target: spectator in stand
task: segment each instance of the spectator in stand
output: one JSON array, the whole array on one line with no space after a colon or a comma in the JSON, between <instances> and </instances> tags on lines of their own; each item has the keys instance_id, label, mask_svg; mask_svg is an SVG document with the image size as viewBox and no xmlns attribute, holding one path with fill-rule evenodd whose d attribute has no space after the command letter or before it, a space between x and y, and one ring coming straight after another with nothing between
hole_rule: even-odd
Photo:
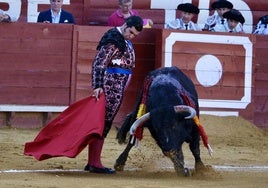
<instances>
[{"instance_id":1,"label":"spectator in stand","mask_svg":"<svg viewBox=\"0 0 268 188\"><path fill-rule=\"evenodd\" d=\"M44 11L39 13L38 17L37 22L50 23L60 23L75 24L75 22L72 14L62 9L63 1L64 0L50 0L51 9Z\"/></svg>"},{"instance_id":2,"label":"spectator in stand","mask_svg":"<svg viewBox=\"0 0 268 188\"><path fill-rule=\"evenodd\" d=\"M139 16L138 11L132 9L133 4L133 0L119 0L119 9L112 13L108 19L108 21L107 25L110 26L120 26L125 23L125 19L133 15ZM153 26L153 21L150 19L143 19L144 24L144 28L149 28Z\"/></svg>"},{"instance_id":3,"label":"spectator in stand","mask_svg":"<svg viewBox=\"0 0 268 188\"><path fill-rule=\"evenodd\" d=\"M218 24L222 24L223 25L226 21L226 20L223 16L224 13L229 11L233 8L233 4L230 2L226 0L218 0L214 2L213 2L211 6L213 8L210 8L214 11L216 10L213 15L208 17L205 23L205 25L203 29L201 30L206 31L214 31L214 27Z\"/></svg>"},{"instance_id":4,"label":"spectator in stand","mask_svg":"<svg viewBox=\"0 0 268 188\"><path fill-rule=\"evenodd\" d=\"M5 13L1 8L0 11L0 22L11 22L11 19L9 15Z\"/></svg>"},{"instance_id":5,"label":"spectator in stand","mask_svg":"<svg viewBox=\"0 0 268 188\"><path fill-rule=\"evenodd\" d=\"M243 16L240 12L241 11L235 10L237 9L233 9L229 11L224 13L223 16L223 17L227 19L227 22L223 24L217 24L214 28L215 31L218 32L230 32L241 33L245 33L243 27L243 23L244 25L245 20Z\"/></svg>"},{"instance_id":6,"label":"spectator in stand","mask_svg":"<svg viewBox=\"0 0 268 188\"><path fill-rule=\"evenodd\" d=\"M267 29L268 21L268 15L266 15L261 17L260 17L258 21L257 25L254 32L252 33L255 34L264 35L268 35L268 27Z\"/></svg>"},{"instance_id":7,"label":"spectator in stand","mask_svg":"<svg viewBox=\"0 0 268 188\"><path fill-rule=\"evenodd\" d=\"M197 7L190 3L186 3L182 4L179 4L176 9L181 11L181 18L178 18L166 24L165 27L167 29L171 29L188 30L193 30L197 31L200 30L196 23L195 24L192 20L195 15L199 14L200 11L199 11L198 7Z\"/></svg>"}]
</instances>

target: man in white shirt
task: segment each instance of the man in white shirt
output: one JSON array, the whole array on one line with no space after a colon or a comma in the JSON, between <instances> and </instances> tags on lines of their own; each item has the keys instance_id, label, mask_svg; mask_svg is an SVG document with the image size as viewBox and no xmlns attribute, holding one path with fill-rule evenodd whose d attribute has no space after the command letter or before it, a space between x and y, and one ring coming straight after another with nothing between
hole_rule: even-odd
<instances>
[{"instance_id":1,"label":"man in white shirt","mask_svg":"<svg viewBox=\"0 0 268 188\"><path fill-rule=\"evenodd\" d=\"M199 14L199 8L190 3L185 3L183 4L179 4L176 9L181 11L181 18L178 18L166 24L165 27L167 29L171 29L188 30L196 30L194 31L200 30L198 26L192 20L192 19L195 15Z\"/></svg>"},{"instance_id":2,"label":"man in white shirt","mask_svg":"<svg viewBox=\"0 0 268 188\"><path fill-rule=\"evenodd\" d=\"M229 11L233 8L233 4L230 2L226 0L218 0L214 2L213 2L211 6L212 10L216 11L213 15L208 17L205 23L205 25L203 29L201 30L208 31L214 31L214 27L218 24L225 24L226 20L223 16L224 13Z\"/></svg>"},{"instance_id":3,"label":"man in white shirt","mask_svg":"<svg viewBox=\"0 0 268 188\"><path fill-rule=\"evenodd\" d=\"M267 28L268 22L268 15L266 15L261 17L260 17L258 21L258 23L256 27L254 32L253 33L253 34L268 35L268 26Z\"/></svg>"},{"instance_id":4,"label":"man in white shirt","mask_svg":"<svg viewBox=\"0 0 268 188\"><path fill-rule=\"evenodd\" d=\"M50 0L50 2L51 8L48 10L40 12L37 19L37 22L46 23L62 23L71 24L75 24L75 21L73 16L72 13L66 11L62 9L63 1L64 0Z\"/></svg>"},{"instance_id":5,"label":"man in white shirt","mask_svg":"<svg viewBox=\"0 0 268 188\"><path fill-rule=\"evenodd\" d=\"M223 14L223 17L227 19L227 21L223 24L217 24L214 28L215 31L218 32L228 32L241 33L245 33L243 27L243 23L244 25L245 20L243 16L240 12L241 11L235 10L237 9L233 9Z\"/></svg>"}]
</instances>

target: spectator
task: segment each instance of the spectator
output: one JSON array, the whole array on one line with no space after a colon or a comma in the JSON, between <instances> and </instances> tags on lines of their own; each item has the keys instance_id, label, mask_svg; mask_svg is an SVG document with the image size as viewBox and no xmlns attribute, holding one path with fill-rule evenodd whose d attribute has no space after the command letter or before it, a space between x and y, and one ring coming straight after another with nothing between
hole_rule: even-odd
<instances>
[{"instance_id":1,"label":"spectator","mask_svg":"<svg viewBox=\"0 0 268 188\"><path fill-rule=\"evenodd\" d=\"M216 10L216 13L215 13L211 16L208 17L205 23L205 25L203 29L201 30L208 31L214 31L214 27L218 24L223 24L227 21L226 20L223 16L224 13L231 10L233 8L233 4L230 2L226 0L218 0L214 2L213 2L211 6L214 11Z\"/></svg>"},{"instance_id":2,"label":"spectator","mask_svg":"<svg viewBox=\"0 0 268 188\"><path fill-rule=\"evenodd\" d=\"M194 31L200 30L198 26L192 20L192 19L195 15L199 14L200 11L199 11L198 7L197 7L190 3L186 3L182 4L179 4L176 9L181 11L181 18L178 18L170 22L165 25L165 28L170 29L188 30L196 30Z\"/></svg>"},{"instance_id":3,"label":"spectator","mask_svg":"<svg viewBox=\"0 0 268 188\"><path fill-rule=\"evenodd\" d=\"M63 1L64 0L50 0L51 9L44 11L39 13L38 17L37 22L50 23L65 23L74 24L75 22L72 14L62 9Z\"/></svg>"},{"instance_id":4,"label":"spectator","mask_svg":"<svg viewBox=\"0 0 268 188\"><path fill-rule=\"evenodd\" d=\"M1 8L0 11L0 22L11 22L11 19L9 15L5 13Z\"/></svg>"},{"instance_id":5,"label":"spectator","mask_svg":"<svg viewBox=\"0 0 268 188\"><path fill-rule=\"evenodd\" d=\"M254 32L252 33L254 34L267 35L268 33L268 27L267 29L268 21L268 15L266 15L261 17L260 17L258 21L257 25Z\"/></svg>"},{"instance_id":6,"label":"spectator","mask_svg":"<svg viewBox=\"0 0 268 188\"><path fill-rule=\"evenodd\" d=\"M133 0L119 0L119 9L112 13L108 19L107 25L110 26L120 26L125 23L125 19L133 15L139 16L138 11L132 9L133 4ZM149 28L153 26L153 21L150 19L143 19L144 25L145 28Z\"/></svg>"},{"instance_id":7,"label":"spectator","mask_svg":"<svg viewBox=\"0 0 268 188\"><path fill-rule=\"evenodd\" d=\"M223 24L217 24L214 28L215 31L218 32L230 32L241 33L245 33L243 29L243 25L245 21L244 17L243 16L238 10L234 9L233 9L229 11L224 13L223 16L223 17L227 19L227 22Z\"/></svg>"}]
</instances>

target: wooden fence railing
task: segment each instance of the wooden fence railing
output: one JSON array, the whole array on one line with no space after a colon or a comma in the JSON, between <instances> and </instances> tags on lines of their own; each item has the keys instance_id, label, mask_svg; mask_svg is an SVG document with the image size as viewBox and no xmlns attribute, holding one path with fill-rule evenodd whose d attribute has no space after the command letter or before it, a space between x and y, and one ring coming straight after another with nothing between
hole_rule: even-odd
<instances>
[{"instance_id":1,"label":"wooden fence railing","mask_svg":"<svg viewBox=\"0 0 268 188\"><path fill-rule=\"evenodd\" d=\"M158 28L154 29L145 29L134 41L134 47L136 51L136 66L131 84L127 90L123 104L117 117L115 123L121 123L127 113L131 112L145 76L149 71L162 66L174 65L179 67L193 79L199 93L201 112L224 115L239 115L253 122L259 127L267 130L268 95L267 80L268 76L267 53L268 41L267 37L256 36L251 34L234 35L222 33L194 32L187 32L168 30ZM109 28L104 26L54 25L38 23L1 23L0 28L0 33L5 33L0 36L0 126L10 125L16 127L39 127L43 125L73 102L89 95L91 91L91 65L96 53L96 47L100 38ZM208 68L202 70L199 65ZM204 70L206 75L201 75Z\"/></svg>"}]
</instances>

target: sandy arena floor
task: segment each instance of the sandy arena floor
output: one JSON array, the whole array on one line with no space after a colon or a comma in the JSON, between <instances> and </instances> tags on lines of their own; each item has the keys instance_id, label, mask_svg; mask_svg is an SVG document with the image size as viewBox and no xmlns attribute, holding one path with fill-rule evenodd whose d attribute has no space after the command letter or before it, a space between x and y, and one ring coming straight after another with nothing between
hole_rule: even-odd
<instances>
[{"instance_id":1,"label":"sandy arena floor","mask_svg":"<svg viewBox=\"0 0 268 188\"><path fill-rule=\"evenodd\" d=\"M81 188L94 187L103 188L107 187L124 188L148 188L197 187L201 188L214 187L259 188L263 188L268 186L268 132L260 130L250 123L241 118L233 117L219 117L203 115L201 121L208 135L210 143L214 151L213 157L210 157L205 147L201 146L201 153L203 161L206 165L211 165L211 169L201 174L194 174L190 177L178 177L175 172L171 161L163 155L150 136L148 130L146 130L140 148L134 148L131 152L123 172L118 172L114 175L107 175L87 173L82 170L87 161L87 149L81 152L77 158L71 159L62 157L45 160L40 162L31 157L23 155L24 144L34 139L40 129L36 130L28 130L4 128L0 128L0 188L21 188L25 187L42 188L58 188L62 187L67 188ZM115 138L116 132L114 128L106 139L102 156L103 163L108 167L112 167L116 159L123 150L126 145L119 145ZM186 143L184 147L185 162L187 167L193 168L194 161Z\"/></svg>"}]
</instances>

